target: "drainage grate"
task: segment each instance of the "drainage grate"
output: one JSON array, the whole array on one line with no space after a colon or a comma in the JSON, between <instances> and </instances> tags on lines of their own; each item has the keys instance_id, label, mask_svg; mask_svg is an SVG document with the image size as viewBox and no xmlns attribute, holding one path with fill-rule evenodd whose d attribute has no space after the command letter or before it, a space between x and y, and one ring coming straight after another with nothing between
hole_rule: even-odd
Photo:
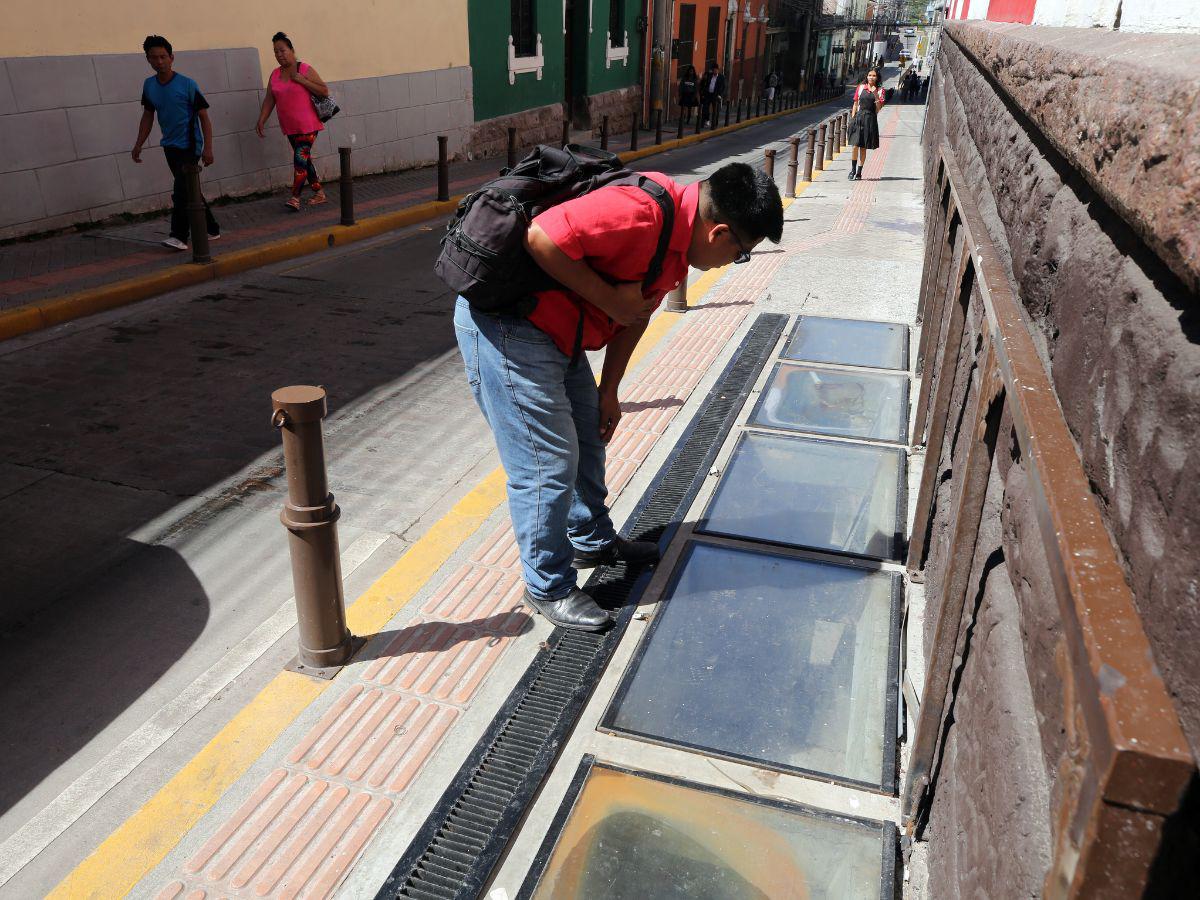
<instances>
[{"instance_id":1,"label":"drainage grate","mask_svg":"<svg viewBox=\"0 0 1200 900\"><path fill-rule=\"evenodd\" d=\"M627 625L634 607L653 572L630 572L622 565L599 568L585 586L602 607L621 610L614 628L600 635L556 630L522 677L380 890L376 898L413 898L417 900L451 900L478 896L577 719ZM783 331L786 315L759 315L693 421L632 513L626 532L637 540L655 540L665 547L710 468L712 461Z\"/></svg>"}]
</instances>

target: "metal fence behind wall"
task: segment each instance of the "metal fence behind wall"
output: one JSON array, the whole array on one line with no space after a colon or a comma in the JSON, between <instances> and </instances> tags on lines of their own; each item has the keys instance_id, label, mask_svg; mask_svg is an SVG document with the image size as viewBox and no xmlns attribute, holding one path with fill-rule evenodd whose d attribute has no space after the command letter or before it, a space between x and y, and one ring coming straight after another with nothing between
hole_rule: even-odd
<instances>
[{"instance_id":1,"label":"metal fence behind wall","mask_svg":"<svg viewBox=\"0 0 1200 900\"><path fill-rule=\"evenodd\" d=\"M957 650L965 627L963 618L988 482L1003 420L1012 423L1012 434L1031 476L1031 495L1068 650L1061 696L1063 720L1080 728L1072 777L1060 777L1050 813L1053 832L1052 860L1043 891L1046 897L1141 896L1161 840L1163 817L1174 813L1195 767L1166 687L1159 676L1132 595L1047 374L970 189L948 148L941 148L933 195L936 199L924 263L918 316L923 325L917 367L922 378L913 441L928 448L917 504L907 566L914 579L922 581L932 535L943 440L959 414L952 402L956 373L975 371L957 442L966 448L955 452L944 569L929 594L936 620L902 803L906 829L920 832L934 789ZM976 318L980 341L963 343L972 310L981 307L985 315Z\"/></svg>"}]
</instances>

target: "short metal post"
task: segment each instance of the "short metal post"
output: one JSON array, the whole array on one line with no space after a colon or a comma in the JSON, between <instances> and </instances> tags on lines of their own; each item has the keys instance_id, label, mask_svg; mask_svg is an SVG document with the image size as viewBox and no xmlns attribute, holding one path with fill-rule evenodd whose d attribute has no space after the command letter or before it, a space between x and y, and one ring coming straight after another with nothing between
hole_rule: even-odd
<instances>
[{"instance_id":1,"label":"short metal post","mask_svg":"<svg viewBox=\"0 0 1200 900\"><path fill-rule=\"evenodd\" d=\"M437 167L438 189L437 198L440 202L449 200L448 142L448 136L440 135L436 137L438 142L438 162Z\"/></svg>"},{"instance_id":2,"label":"short metal post","mask_svg":"<svg viewBox=\"0 0 1200 900\"><path fill-rule=\"evenodd\" d=\"M817 172L823 170L824 166L825 150L827 125L825 122L821 122L818 127L816 146L816 152L814 158L814 168Z\"/></svg>"},{"instance_id":3,"label":"short metal post","mask_svg":"<svg viewBox=\"0 0 1200 900\"><path fill-rule=\"evenodd\" d=\"M798 171L798 158L800 139L798 136L792 136L788 141L790 148L788 164L788 170L786 186L786 196L794 198L796 195L796 187Z\"/></svg>"},{"instance_id":4,"label":"short metal post","mask_svg":"<svg viewBox=\"0 0 1200 900\"><path fill-rule=\"evenodd\" d=\"M764 152L764 170L769 177L774 178L774 163L776 154L776 150L772 148L767 148Z\"/></svg>"},{"instance_id":5,"label":"short metal post","mask_svg":"<svg viewBox=\"0 0 1200 900\"><path fill-rule=\"evenodd\" d=\"M742 113L743 109L743 98L739 97L736 103L736 114L735 119L736 123L740 123L743 117Z\"/></svg>"},{"instance_id":6,"label":"short metal post","mask_svg":"<svg viewBox=\"0 0 1200 900\"><path fill-rule=\"evenodd\" d=\"M684 135L684 127L685 123L684 120L683 107L679 106L679 111L677 131L676 139L681 140Z\"/></svg>"},{"instance_id":7,"label":"short metal post","mask_svg":"<svg viewBox=\"0 0 1200 900\"><path fill-rule=\"evenodd\" d=\"M841 150L841 119L840 115L835 115L831 121L833 147L835 154Z\"/></svg>"},{"instance_id":8,"label":"short metal post","mask_svg":"<svg viewBox=\"0 0 1200 900\"><path fill-rule=\"evenodd\" d=\"M204 201L202 196L199 177L202 168L199 163L184 165L187 188L187 208L193 263L206 264L211 262Z\"/></svg>"},{"instance_id":9,"label":"short metal post","mask_svg":"<svg viewBox=\"0 0 1200 900\"><path fill-rule=\"evenodd\" d=\"M638 105L634 107L631 125L630 147L630 151L635 151L639 149L639 129L640 107L640 99Z\"/></svg>"},{"instance_id":10,"label":"short metal post","mask_svg":"<svg viewBox=\"0 0 1200 900\"><path fill-rule=\"evenodd\" d=\"M842 112L843 125L842 129L843 141L843 147L847 146L849 142L849 112Z\"/></svg>"},{"instance_id":11,"label":"short metal post","mask_svg":"<svg viewBox=\"0 0 1200 900\"><path fill-rule=\"evenodd\" d=\"M272 395L272 423L282 434L288 489L288 496L280 517L289 534L289 545L297 611L299 654L289 668L327 678L335 674L329 670L347 663L355 648L346 621L336 523L341 513L327 485L321 423L327 411L325 391L321 387L300 385L277 389Z\"/></svg>"},{"instance_id":12,"label":"short metal post","mask_svg":"<svg viewBox=\"0 0 1200 900\"><path fill-rule=\"evenodd\" d=\"M352 149L348 147L338 147L340 167L339 187L341 214L340 225L347 226L355 224L354 210L353 183L351 164L351 155Z\"/></svg>"},{"instance_id":13,"label":"short metal post","mask_svg":"<svg viewBox=\"0 0 1200 900\"><path fill-rule=\"evenodd\" d=\"M601 131L601 144L600 148L603 150L608 150L609 132L609 116L605 114L602 118Z\"/></svg>"},{"instance_id":14,"label":"short metal post","mask_svg":"<svg viewBox=\"0 0 1200 900\"><path fill-rule=\"evenodd\" d=\"M732 108L732 104L729 102L724 102L725 111L724 122L724 126L727 127L730 125L730 120Z\"/></svg>"},{"instance_id":15,"label":"short metal post","mask_svg":"<svg viewBox=\"0 0 1200 900\"><path fill-rule=\"evenodd\" d=\"M830 120L826 144L825 161L828 162L832 162L834 153L833 122L834 121Z\"/></svg>"},{"instance_id":16,"label":"short metal post","mask_svg":"<svg viewBox=\"0 0 1200 900\"><path fill-rule=\"evenodd\" d=\"M663 141L663 110L661 108L654 110L655 116L655 145L661 145Z\"/></svg>"},{"instance_id":17,"label":"short metal post","mask_svg":"<svg viewBox=\"0 0 1200 900\"><path fill-rule=\"evenodd\" d=\"M695 126L695 134L700 134L702 129L702 124L707 107L703 104L702 104L696 108L697 112Z\"/></svg>"},{"instance_id":18,"label":"short metal post","mask_svg":"<svg viewBox=\"0 0 1200 900\"><path fill-rule=\"evenodd\" d=\"M687 277L685 275L678 287L668 293L666 300L665 307L666 311L682 313L688 311L687 298Z\"/></svg>"},{"instance_id":19,"label":"short metal post","mask_svg":"<svg viewBox=\"0 0 1200 900\"><path fill-rule=\"evenodd\" d=\"M812 182L812 176L816 135L816 129L810 128L807 134L807 144L805 152L804 172L803 177L806 182Z\"/></svg>"},{"instance_id":20,"label":"short metal post","mask_svg":"<svg viewBox=\"0 0 1200 900\"><path fill-rule=\"evenodd\" d=\"M562 147L566 147L570 142L570 121L568 118L564 118L562 125Z\"/></svg>"},{"instance_id":21,"label":"short metal post","mask_svg":"<svg viewBox=\"0 0 1200 900\"><path fill-rule=\"evenodd\" d=\"M507 166L510 170L517 164L517 131L516 127L508 127L507 155Z\"/></svg>"}]
</instances>

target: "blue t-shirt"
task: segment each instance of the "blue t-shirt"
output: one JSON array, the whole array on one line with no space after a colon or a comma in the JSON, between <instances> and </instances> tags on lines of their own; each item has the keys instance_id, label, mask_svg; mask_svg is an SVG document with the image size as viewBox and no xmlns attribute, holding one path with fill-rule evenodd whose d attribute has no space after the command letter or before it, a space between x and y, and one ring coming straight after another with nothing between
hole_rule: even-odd
<instances>
[{"instance_id":1,"label":"blue t-shirt","mask_svg":"<svg viewBox=\"0 0 1200 900\"><path fill-rule=\"evenodd\" d=\"M161 132L161 146L194 151L198 157L203 152L204 142L198 115L199 110L209 108L208 103L193 80L177 72L163 85L155 75L145 79L141 100L143 107L156 113ZM193 132L191 139L188 132L190 122Z\"/></svg>"}]
</instances>

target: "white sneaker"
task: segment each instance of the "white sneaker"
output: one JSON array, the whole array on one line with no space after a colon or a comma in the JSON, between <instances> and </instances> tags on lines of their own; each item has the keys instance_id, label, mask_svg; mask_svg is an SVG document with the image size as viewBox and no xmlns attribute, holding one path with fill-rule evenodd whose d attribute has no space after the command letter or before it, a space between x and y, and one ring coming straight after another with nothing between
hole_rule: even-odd
<instances>
[{"instance_id":1,"label":"white sneaker","mask_svg":"<svg viewBox=\"0 0 1200 900\"><path fill-rule=\"evenodd\" d=\"M163 246L180 251L186 251L188 248L188 244L173 236L171 236L161 242Z\"/></svg>"},{"instance_id":2,"label":"white sneaker","mask_svg":"<svg viewBox=\"0 0 1200 900\"><path fill-rule=\"evenodd\" d=\"M221 232L216 234L212 234L208 235L208 239L210 242L218 240L222 237Z\"/></svg>"}]
</instances>

